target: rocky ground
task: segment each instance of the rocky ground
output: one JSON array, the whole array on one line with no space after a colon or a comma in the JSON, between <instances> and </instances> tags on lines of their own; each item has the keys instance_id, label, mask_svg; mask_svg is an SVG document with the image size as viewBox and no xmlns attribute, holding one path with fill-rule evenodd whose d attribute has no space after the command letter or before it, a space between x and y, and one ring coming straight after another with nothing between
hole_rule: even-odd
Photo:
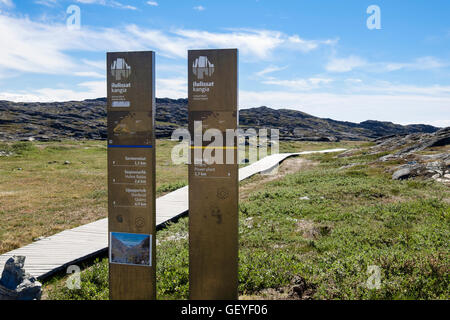
<instances>
[{"instance_id":1,"label":"rocky ground","mask_svg":"<svg viewBox=\"0 0 450 320\"><path fill-rule=\"evenodd\" d=\"M375 145L370 148L370 153L376 155L381 153L386 154L376 159L375 164L383 164L388 172L392 173L392 179L399 180L414 178L430 178L443 183L450 185L450 127L438 130L437 132L426 134L420 133L401 135L387 136L375 140ZM351 156L354 150L350 150L340 155L342 157Z\"/></svg>"},{"instance_id":2,"label":"rocky ground","mask_svg":"<svg viewBox=\"0 0 450 320\"><path fill-rule=\"evenodd\" d=\"M14 256L9 258L6 263L0 279L0 300L39 300L42 293L42 284L24 270L24 265L26 257L24 256Z\"/></svg>"},{"instance_id":3,"label":"rocky ground","mask_svg":"<svg viewBox=\"0 0 450 320\"><path fill-rule=\"evenodd\" d=\"M87 100L80 102L48 103L16 103L4 101L0 102L0 140L38 140L42 141L57 140L62 138L87 139L106 139L106 111L104 107L106 100Z\"/></svg>"},{"instance_id":4,"label":"rocky ground","mask_svg":"<svg viewBox=\"0 0 450 320\"><path fill-rule=\"evenodd\" d=\"M23 140L36 140L45 141L72 138L77 139L92 139L101 140L106 139L106 98L92 100L45 103L17 103L6 101L0 101L0 140L12 141ZM370 121L355 123L319 118L299 111L283 109L277 110L265 107L242 109L239 114L240 128L274 128L280 130L280 138L284 140L311 141L365 140L374 139L389 135L404 135L416 133L432 133L440 129L429 125L412 125L404 126L388 122ZM163 99L156 99L156 138L170 138L174 129L181 127L187 127L187 99L181 99L175 100L167 98Z\"/></svg>"}]
</instances>

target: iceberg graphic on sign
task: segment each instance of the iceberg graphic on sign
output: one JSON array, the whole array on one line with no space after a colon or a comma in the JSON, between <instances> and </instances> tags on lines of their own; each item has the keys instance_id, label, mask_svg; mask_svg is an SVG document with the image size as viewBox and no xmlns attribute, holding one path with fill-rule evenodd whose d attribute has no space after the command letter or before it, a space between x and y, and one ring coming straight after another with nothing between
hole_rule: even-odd
<instances>
[{"instance_id":1,"label":"iceberg graphic on sign","mask_svg":"<svg viewBox=\"0 0 450 320\"><path fill-rule=\"evenodd\" d=\"M124 58L118 58L112 63L111 68L111 73L114 78L115 76L115 80L118 81L125 79L129 77L131 73L131 68L126 62Z\"/></svg>"},{"instance_id":2,"label":"iceberg graphic on sign","mask_svg":"<svg viewBox=\"0 0 450 320\"><path fill-rule=\"evenodd\" d=\"M211 63L206 56L200 56L194 61L193 66L193 71L194 75L196 75L198 79L203 79L205 75L210 76L214 73L214 64Z\"/></svg>"}]
</instances>

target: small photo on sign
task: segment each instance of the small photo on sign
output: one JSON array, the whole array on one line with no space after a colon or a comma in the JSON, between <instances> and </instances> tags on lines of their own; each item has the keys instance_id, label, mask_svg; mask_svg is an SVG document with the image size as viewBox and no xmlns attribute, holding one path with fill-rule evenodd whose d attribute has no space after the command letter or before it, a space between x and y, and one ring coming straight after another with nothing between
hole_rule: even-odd
<instances>
[{"instance_id":1,"label":"small photo on sign","mask_svg":"<svg viewBox=\"0 0 450 320\"><path fill-rule=\"evenodd\" d=\"M110 258L110 263L132 265L151 266L151 247L152 235L127 233L110 232L110 250L109 254Z\"/></svg>"}]
</instances>

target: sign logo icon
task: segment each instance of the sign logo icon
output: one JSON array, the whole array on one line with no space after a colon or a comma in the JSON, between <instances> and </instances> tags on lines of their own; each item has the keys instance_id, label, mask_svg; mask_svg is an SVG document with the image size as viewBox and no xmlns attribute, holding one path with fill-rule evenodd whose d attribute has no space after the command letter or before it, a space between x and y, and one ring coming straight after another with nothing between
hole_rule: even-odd
<instances>
[{"instance_id":1,"label":"sign logo icon","mask_svg":"<svg viewBox=\"0 0 450 320\"><path fill-rule=\"evenodd\" d=\"M196 75L198 79L203 79L205 75L209 77L214 73L214 68L215 70L214 64L211 63L206 56L199 56L198 58L194 60L193 65L193 71L194 75Z\"/></svg>"},{"instance_id":2,"label":"sign logo icon","mask_svg":"<svg viewBox=\"0 0 450 320\"><path fill-rule=\"evenodd\" d=\"M112 63L111 68L111 73L114 78L115 76L115 80L118 81L123 80L121 79L126 79L130 76L131 72L131 68L126 62L124 58L118 58Z\"/></svg>"},{"instance_id":3,"label":"sign logo icon","mask_svg":"<svg viewBox=\"0 0 450 320\"><path fill-rule=\"evenodd\" d=\"M217 191L216 195L219 199L223 200L229 197L229 193L227 189L225 188L219 188Z\"/></svg>"},{"instance_id":4,"label":"sign logo icon","mask_svg":"<svg viewBox=\"0 0 450 320\"><path fill-rule=\"evenodd\" d=\"M142 217L137 217L135 220L135 226L139 229L145 226L145 219Z\"/></svg>"}]
</instances>

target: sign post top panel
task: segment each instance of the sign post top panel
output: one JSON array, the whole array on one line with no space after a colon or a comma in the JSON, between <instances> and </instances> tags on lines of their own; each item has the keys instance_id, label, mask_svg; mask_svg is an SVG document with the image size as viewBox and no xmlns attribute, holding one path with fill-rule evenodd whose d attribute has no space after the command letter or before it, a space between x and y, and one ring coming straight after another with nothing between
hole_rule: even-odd
<instances>
[{"instance_id":1,"label":"sign post top panel","mask_svg":"<svg viewBox=\"0 0 450 320\"><path fill-rule=\"evenodd\" d=\"M206 110L217 111L236 111L238 103L238 91L237 87L238 81L238 49L215 49L213 50L188 50L188 89L189 111L202 111Z\"/></svg>"},{"instance_id":2,"label":"sign post top panel","mask_svg":"<svg viewBox=\"0 0 450 320\"><path fill-rule=\"evenodd\" d=\"M108 111L132 111L136 112L141 111L145 112L152 111L155 99L154 94L154 73L155 53L152 51L139 51L137 52L111 52L107 53L107 85L108 101L107 105ZM153 112L150 116L154 117Z\"/></svg>"}]
</instances>

